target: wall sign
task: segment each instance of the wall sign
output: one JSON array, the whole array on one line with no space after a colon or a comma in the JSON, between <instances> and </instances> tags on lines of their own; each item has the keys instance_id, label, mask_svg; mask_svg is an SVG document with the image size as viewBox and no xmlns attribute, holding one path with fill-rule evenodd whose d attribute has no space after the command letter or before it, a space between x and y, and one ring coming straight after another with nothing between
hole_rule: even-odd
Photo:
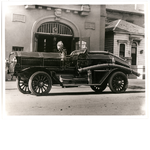
<instances>
[{"instance_id":1,"label":"wall sign","mask_svg":"<svg viewBox=\"0 0 150 150\"><path fill-rule=\"evenodd\" d=\"M95 30L95 23L93 22L85 22L85 29L91 29Z\"/></svg>"},{"instance_id":2,"label":"wall sign","mask_svg":"<svg viewBox=\"0 0 150 150\"><path fill-rule=\"evenodd\" d=\"M13 18L12 21L15 22L21 22L25 23L25 15L17 14L13 14Z\"/></svg>"}]
</instances>

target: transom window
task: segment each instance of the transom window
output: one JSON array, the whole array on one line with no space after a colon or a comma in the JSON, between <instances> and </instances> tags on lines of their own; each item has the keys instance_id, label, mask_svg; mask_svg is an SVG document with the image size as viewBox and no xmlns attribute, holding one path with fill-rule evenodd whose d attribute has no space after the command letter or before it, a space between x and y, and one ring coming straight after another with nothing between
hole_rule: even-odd
<instances>
[{"instance_id":1,"label":"transom window","mask_svg":"<svg viewBox=\"0 0 150 150\"><path fill-rule=\"evenodd\" d=\"M64 35L73 36L73 32L71 28L68 26L64 24L56 22L48 22L41 24L42 25L38 28L37 32L43 33L56 34Z\"/></svg>"}]
</instances>

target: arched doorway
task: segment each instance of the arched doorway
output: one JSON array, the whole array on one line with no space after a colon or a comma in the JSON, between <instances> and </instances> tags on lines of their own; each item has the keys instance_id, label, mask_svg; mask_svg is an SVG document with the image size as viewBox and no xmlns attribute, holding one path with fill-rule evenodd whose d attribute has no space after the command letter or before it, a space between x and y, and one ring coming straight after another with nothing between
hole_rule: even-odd
<instances>
[{"instance_id":1,"label":"arched doorway","mask_svg":"<svg viewBox=\"0 0 150 150\"><path fill-rule=\"evenodd\" d=\"M55 52L55 44L57 44L57 41L62 40L60 41L64 42L64 45L67 51L67 54L70 54L72 51L77 49L79 47L76 45L80 44L80 48L82 44L82 41L86 42L86 46L89 51L90 49L90 37L81 37L81 35L80 31L78 27L75 23L68 19L63 17L58 21L55 20L56 17L54 16L46 16L35 21L33 24L31 31L31 47L30 51L32 52L41 51L46 51L48 52L52 51L52 49L46 48L47 47L53 47L53 52L54 50ZM67 28L68 31L69 30L69 32L66 33L68 34L62 33L61 32L61 27L64 26L65 26L65 32ZM58 26L60 28L52 28L56 26L53 26L54 24ZM52 24L47 26L46 25L46 24ZM40 39L41 39L41 43L39 44ZM54 42L54 48L52 45ZM43 28L43 31L40 30ZM45 46L48 45L49 43L49 46ZM70 29L72 31L70 32ZM77 42L81 41L80 42L80 43ZM52 29L54 30L49 30Z\"/></svg>"},{"instance_id":2,"label":"arched doorway","mask_svg":"<svg viewBox=\"0 0 150 150\"><path fill-rule=\"evenodd\" d=\"M72 50L72 43L74 38L74 34L72 28L71 29L68 25L58 22L43 22L38 28L36 34L35 32L36 42L36 51L41 52L54 52L58 51L57 48L57 43L60 41L62 41L67 52L67 54L70 54Z\"/></svg>"},{"instance_id":3,"label":"arched doorway","mask_svg":"<svg viewBox=\"0 0 150 150\"><path fill-rule=\"evenodd\" d=\"M137 46L136 42L133 42L132 45L131 50L131 54L132 60L131 65L137 65Z\"/></svg>"}]
</instances>

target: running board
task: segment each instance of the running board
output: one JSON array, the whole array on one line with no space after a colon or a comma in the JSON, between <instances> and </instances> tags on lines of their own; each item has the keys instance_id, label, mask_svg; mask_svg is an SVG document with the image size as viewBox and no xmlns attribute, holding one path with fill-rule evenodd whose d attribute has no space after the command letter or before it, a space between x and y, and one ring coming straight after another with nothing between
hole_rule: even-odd
<instances>
[{"instance_id":1,"label":"running board","mask_svg":"<svg viewBox=\"0 0 150 150\"><path fill-rule=\"evenodd\" d=\"M101 86L101 84L63 84L64 87L72 87L85 86Z\"/></svg>"}]
</instances>

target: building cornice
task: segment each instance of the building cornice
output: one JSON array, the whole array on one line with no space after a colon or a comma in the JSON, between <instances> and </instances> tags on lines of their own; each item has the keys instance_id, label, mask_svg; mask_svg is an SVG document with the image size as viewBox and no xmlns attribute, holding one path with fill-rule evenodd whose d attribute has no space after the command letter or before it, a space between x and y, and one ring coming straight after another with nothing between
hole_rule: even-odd
<instances>
[{"instance_id":1,"label":"building cornice","mask_svg":"<svg viewBox=\"0 0 150 150\"><path fill-rule=\"evenodd\" d=\"M106 8L106 13L107 11L114 12L119 12L123 13L134 14L143 16L144 14L144 12L128 11L121 10L117 9L119 10L115 9Z\"/></svg>"},{"instance_id":2,"label":"building cornice","mask_svg":"<svg viewBox=\"0 0 150 150\"><path fill-rule=\"evenodd\" d=\"M28 10L33 9L44 9L49 11L53 10L57 10L59 9L60 11L64 11L68 13L73 12L74 14L78 14L82 16L86 16L89 15L89 14L91 10L90 5L25 5L25 9L30 9Z\"/></svg>"},{"instance_id":3,"label":"building cornice","mask_svg":"<svg viewBox=\"0 0 150 150\"><path fill-rule=\"evenodd\" d=\"M114 33L119 34L124 34L133 35L140 36L144 36L144 34L140 33L127 32L119 31L113 31Z\"/></svg>"}]
</instances>

